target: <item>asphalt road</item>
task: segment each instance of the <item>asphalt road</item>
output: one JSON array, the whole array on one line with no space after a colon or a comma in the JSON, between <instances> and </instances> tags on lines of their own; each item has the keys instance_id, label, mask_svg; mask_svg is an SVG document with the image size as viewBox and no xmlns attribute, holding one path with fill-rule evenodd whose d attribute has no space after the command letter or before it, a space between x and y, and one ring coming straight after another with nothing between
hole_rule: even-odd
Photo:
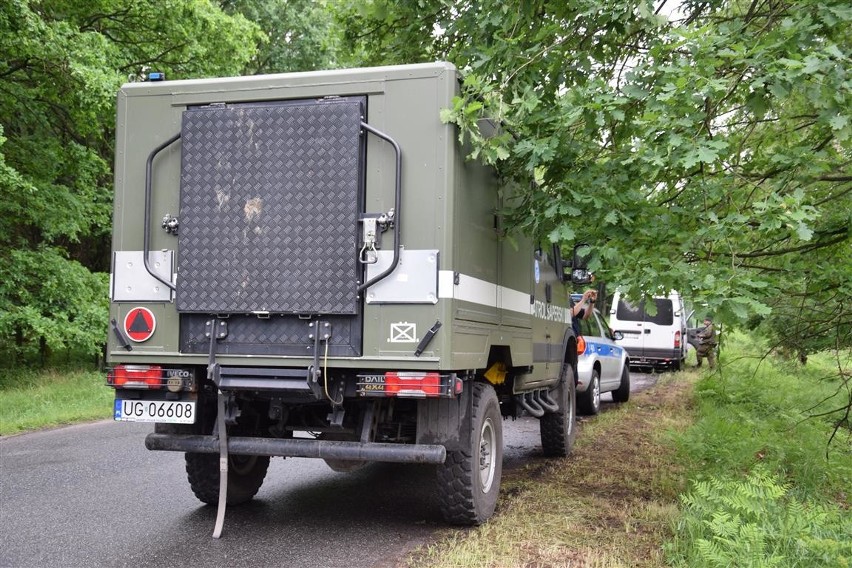
<instances>
[{"instance_id":1,"label":"asphalt road","mask_svg":"<svg viewBox=\"0 0 852 568\"><path fill-rule=\"evenodd\" d=\"M417 545L429 541L437 528L444 526L434 499L434 471L433 467L375 463L354 473L334 473L321 460L273 458L265 483L253 502L228 510L222 539L211 539L216 510L197 501L186 483L182 453L146 451L143 439L152 427L142 424L101 422L0 439L0 567L160 567L164 566L247 567L389 567ZM542 458L537 420L524 418L504 423L504 468L508 471ZM655 382L655 377L632 372L633 391L643 390ZM604 410L611 405L609 395L604 395Z\"/></svg>"}]
</instances>

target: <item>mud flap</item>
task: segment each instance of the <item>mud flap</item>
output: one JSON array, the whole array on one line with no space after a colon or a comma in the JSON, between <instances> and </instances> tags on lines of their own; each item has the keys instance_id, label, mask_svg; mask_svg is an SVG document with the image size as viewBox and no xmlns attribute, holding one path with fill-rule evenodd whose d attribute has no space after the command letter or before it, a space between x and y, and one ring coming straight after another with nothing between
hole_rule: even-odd
<instances>
[{"instance_id":1,"label":"mud flap","mask_svg":"<svg viewBox=\"0 0 852 568\"><path fill-rule=\"evenodd\" d=\"M212 537L216 539L220 538L223 528L227 503L228 473L228 463L229 459L228 452L227 430L225 420L225 396L220 389L218 395L216 427L217 433L219 440L219 464L220 478L219 497L216 520Z\"/></svg>"},{"instance_id":2,"label":"mud flap","mask_svg":"<svg viewBox=\"0 0 852 568\"><path fill-rule=\"evenodd\" d=\"M455 451L469 447L471 431L469 426L472 414L472 399L471 394L473 383L466 380L462 393L456 398L431 398L418 401L417 409L417 444L432 444L445 446L448 451Z\"/></svg>"},{"instance_id":3,"label":"mud flap","mask_svg":"<svg viewBox=\"0 0 852 568\"><path fill-rule=\"evenodd\" d=\"M212 537L216 539L220 538L223 529L227 500L228 476L228 463L229 459L226 417L226 396L220 388L220 370L216 360L216 348L219 340L226 338L228 333L227 323L223 321L209 320L207 324L210 342L207 374L209 379L213 381L217 388L217 415L214 430L214 435L218 436L220 457L219 461L220 481L217 515Z\"/></svg>"}]
</instances>

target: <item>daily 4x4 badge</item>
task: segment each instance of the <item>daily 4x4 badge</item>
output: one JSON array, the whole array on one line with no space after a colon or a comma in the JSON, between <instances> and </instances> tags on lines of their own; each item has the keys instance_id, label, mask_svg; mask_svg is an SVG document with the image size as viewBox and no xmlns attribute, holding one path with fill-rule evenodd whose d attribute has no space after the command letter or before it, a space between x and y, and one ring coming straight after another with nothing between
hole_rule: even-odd
<instances>
[{"instance_id":1,"label":"daily 4x4 badge","mask_svg":"<svg viewBox=\"0 0 852 568\"><path fill-rule=\"evenodd\" d=\"M153 313L148 308L142 307L135 307L129 311L124 320L124 328L125 332L130 339L135 342L144 342L151 338L156 328L156 320Z\"/></svg>"}]
</instances>

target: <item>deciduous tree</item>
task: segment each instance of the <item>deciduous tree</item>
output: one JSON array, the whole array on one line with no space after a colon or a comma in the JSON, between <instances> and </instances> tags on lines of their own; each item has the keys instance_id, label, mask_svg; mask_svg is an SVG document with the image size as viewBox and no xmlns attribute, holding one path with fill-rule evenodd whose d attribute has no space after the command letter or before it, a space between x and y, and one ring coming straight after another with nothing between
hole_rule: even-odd
<instances>
[{"instance_id":1,"label":"deciduous tree","mask_svg":"<svg viewBox=\"0 0 852 568\"><path fill-rule=\"evenodd\" d=\"M784 317L820 315L807 330L815 345L850 345L852 173L850 169L850 7L843 1L688 1L667 12L664 2L588 0L574 2L473 0L461 2L375 0L351 5L347 39L373 62L409 62L448 58L464 72L463 92L443 118L459 125L461 138L473 144L473 154L495 164L505 177L524 182L508 215L515 225L555 242L589 241L598 249L594 267L599 275L638 294L680 289L728 321L767 316L785 304ZM486 138L478 126L484 118L501 123L500 134ZM784 323L772 329L794 329Z\"/></svg>"},{"instance_id":2,"label":"deciduous tree","mask_svg":"<svg viewBox=\"0 0 852 568\"><path fill-rule=\"evenodd\" d=\"M124 81L141 79L148 69L160 70L173 78L237 74L254 54L259 35L256 27L241 16L228 16L207 0L140 2L129 0L8 0L0 4L0 347L19 353L71 348L97 353L106 333L107 278L102 274L108 270L115 101L116 92Z\"/></svg>"},{"instance_id":3,"label":"deciduous tree","mask_svg":"<svg viewBox=\"0 0 852 568\"><path fill-rule=\"evenodd\" d=\"M851 384L844 355L852 345L852 170L852 134L850 74L852 7L843 0L687 0L679 3L602 0L505 2L501 1L375 0L351 5L347 41L368 53L371 62L406 62L448 59L465 74L462 95L443 117L459 126L461 139L471 142L474 154L496 165L503 176L523 183L507 216L515 225L562 244L585 241L596 245L595 271L635 295L679 289L725 321L763 327L775 345L804 355L809 350L835 348L845 386ZM483 118L501 123L499 135L485 137L479 127ZM837 427L849 428L850 404L838 413Z\"/></svg>"}]
</instances>

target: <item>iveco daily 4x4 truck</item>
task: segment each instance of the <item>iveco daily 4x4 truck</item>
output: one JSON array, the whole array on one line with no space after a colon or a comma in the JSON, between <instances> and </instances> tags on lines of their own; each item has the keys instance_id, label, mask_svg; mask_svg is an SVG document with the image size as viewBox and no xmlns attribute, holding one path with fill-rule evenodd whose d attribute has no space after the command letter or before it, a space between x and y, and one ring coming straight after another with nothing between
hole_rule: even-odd
<instances>
[{"instance_id":1,"label":"iveco daily 4x4 truck","mask_svg":"<svg viewBox=\"0 0 852 568\"><path fill-rule=\"evenodd\" d=\"M467 159L454 126L439 119L459 90L459 75L451 64L434 64L215 79L141 82L124 85L118 97L108 383L115 389L114 419L154 423L145 443L148 449L185 452L189 485L201 502L219 505L214 537L220 535L226 506L250 500L262 485L271 456L317 457L339 470L374 461L435 464L442 511L449 522L478 525L493 514L501 481L502 419L526 413L540 419L542 448L550 456L567 456L575 438L575 339L571 331L567 280L584 278L581 261L562 262L558 247L542 247L523 237L504 238L499 212L511 192L490 169Z\"/></svg>"}]
</instances>

